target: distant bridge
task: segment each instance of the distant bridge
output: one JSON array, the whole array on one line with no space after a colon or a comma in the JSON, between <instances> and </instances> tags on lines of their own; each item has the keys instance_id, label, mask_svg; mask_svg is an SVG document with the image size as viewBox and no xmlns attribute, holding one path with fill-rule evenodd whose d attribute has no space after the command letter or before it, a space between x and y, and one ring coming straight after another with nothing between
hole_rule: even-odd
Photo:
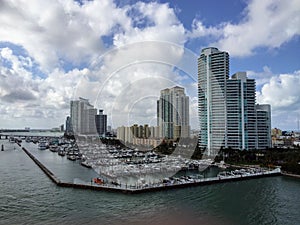
<instances>
[{"instance_id":1,"label":"distant bridge","mask_svg":"<svg viewBox=\"0 0 300 225\"><path fill-rule=\"evenodd\" d=\"M56 137L60 137L64 135L62 134L57 134L53 133L53 135L49 135L49 132L45 133L46 134L41 133L37 134L30 132L18 131L19 132L25 132L21 134L15 133L16 131L12 132L10 129L10 132L6 132L0 131L0 139L8 139L9 137L22 138L30 137L31 138L36 138L43 137L47 138Z\"/></svg>"},{"instance_id":2,"label":"distant bridge","mask_svg":"<svg viewBox=\"0 0 300 225\"><path fill-rule=\"evenodd\" d=\"M0 133L15 132L30 132L30 130L26 129L0 129Z\"/></svg>"}]
</instances>

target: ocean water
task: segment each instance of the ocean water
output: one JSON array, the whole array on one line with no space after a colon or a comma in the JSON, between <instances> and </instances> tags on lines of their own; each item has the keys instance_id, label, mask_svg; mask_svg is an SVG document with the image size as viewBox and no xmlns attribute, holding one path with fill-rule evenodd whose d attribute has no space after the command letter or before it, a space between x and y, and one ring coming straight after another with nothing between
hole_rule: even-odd
<instances>
[{"instance_id":1,"label":"ocean water","mask_svg":"<svg viewBox=\"0 0 300 225\"><path fill-rule=\"evenodd\" d=\"M0 224L278 224L293 225L300 224L300 179L280 176L205 186L194 187L133 195L126 195L119 193L112 193L100 191L85 190L57 187L16 144L12 144L5 140L0 140L0 145L4 144L5 151L0 151ZM71 182L75 177L84 181L88 181L97 175L93 170L82 167L76 162L72 162L49 151L39 151L32 144L21 143L61 179Z\"/></svg>"}]
</instances>

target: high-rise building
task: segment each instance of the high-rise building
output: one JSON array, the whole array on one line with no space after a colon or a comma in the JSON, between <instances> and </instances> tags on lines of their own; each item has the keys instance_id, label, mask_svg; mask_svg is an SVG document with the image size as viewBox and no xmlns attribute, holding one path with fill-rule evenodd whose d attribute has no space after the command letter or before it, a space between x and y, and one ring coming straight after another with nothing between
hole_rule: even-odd
<instances>
[{"instance_id":1,"label":"high-rise building","mask_svg":"<svg viewBox=\"0 0 300 225\"><path fill-rule=\"evenodd\" d=\"M227 82L227 123L227 145L234 149L256 149L256 120L255 99L255 95L256 89L255 84L255 80L247 78L246 72L236 72Z\"/></svg>"},{"instance_id":2,"label":"high-rise building","mask_svg":"<svg viewBox=\"0 0 300 225\"><path fill-rule=\"evenodd\" d=\"M60 128L60 132L64 132L64 124L61 124L59 128Z\"/></svg>"},{"instance_id":3,"label":"high-rise building","mask_svg":"<svg viewBox=\"0 0 300 225\"><path fill-rule=\"evenodd\" d=\"M69 116L67 116L66 121L66 132L69 133L73 132L71 120L71 117Z\"/></svg>"},{"instance_id":4,"label":"high-rise building","mask_svg":"<svg viewBox=\"0 0 300 225\"><path fill-rule=\"evenodd\" d=\"M134 125L130 127L130 132L131 132L133 137L138 137L139 135L139 128L138 124L134 124Z\"/></svg>"},{"instance_id":5,"label":"high-rise building","mask_svg":"<svg viewBox=\"0 0 300 225\"><path fill-rule=\"evenodd\" d=\"M122 140L120 141L125 141L125 137L126 127L124 126L120 126L122 127L118 127L117 130L117 139Z\"/></svg>"},{"instance_id":6,"label":"high-rise building","mask_svg":"<svg viewBox=\"0 0 300 225\"><path fill-rule=\"evenodd\" d=\"M96 109L89 103L88 99L80 98L78 99L80 100L72 100L70 104L71 105L70 109L71 119L71 123L73 128L73 132L76 134L96 134L96 129L95 116L97 113L97 109Z\"/></svg>"},{"instance_id":7,"label":"high-rise building","mask_svg":"<svg viewBox=\"0 0 300 225\"><path fill-rule=\"evenodd\" d=\"M81 133L81 118L83 115L83 105L79 100L75 100L70 102L70 109L71 121L73 132L77 134L77 133Z\"/></svg>"},{"instance_id":8,"label":"high-rise building","mask_svg":"<svg viewBox=\"0 0 300 225\"><path fill-rule=\"evenodd\" d=\"M227 82L229 75L229 56L227 52L220 51L216 48L204 48L198 60L198 105L200 129L199 142L200 147L206 148L208 156L215 155L219 150L221 146L227 147L227 140L225 135L227 126L226 113L226 92Z\"/></svg>"},{"instance_id":9,"label":"high-rise building","mask_svg":"<svg viewBox=\"0 0 300 225\"><path fill-rule=\"evenodd\" d=\"M204 48L198 60L198 105L200 126L199 141L199 145L207 150L207 155L211 156L215 156L222 147L237 149L259 149L271 146L271 126L270 105L256 106L256 89L255 80L247 78L246 72L239 72L235 74L229 80L229 56L227 52L220 51L216 48Z\"/></svg>"},{"instance_id":10,"label":"high-rise building","mask_svg":"<svg viewBox=\"0 0 300 225\"><path fill-rule=\"evenodd\" d=\"M266 104L260 104L262 105L257 104L256 107L257 132L256 139L257 144L256 148L259 149L267 148L271 146L272 145L271 132L271 109L270 105Z\"/></svg>"},{"instance_id":11,"label":"high-rise building","mask_svg":"<svg viewBox=\"0 0 300 225\"><path fill-rule=\"evenodd\" d=\"M150 126L149 129L150 135L149 133L150 136L148 137L153 138L159 138L159 127L157 126Z\"/></svg>"},{"instance_id":12,"label":"high-rise building","mask_svg":"<svg viewBox=\"0 0 300 225\"><path fill-rule=\"evenodd\" d=\"M132 141L134 137L132 132L131 127L125 127L125 131L123 132L125 132L124 136L124 140L122 140L126 143L132 143Z\"/></svg>"},{"instance_id":13,"label":"high-rise building","mask_svg":"<svg viewBox=\"0 0 300 225\"><path fill-rule=\"evenodd\" d=\"M107 127L107 132L112 132L112 128L109 124Z\"/></svg>"},{"instance_id":14,"label":"high-rise building","mask_svg":"<svg viewBox=\"0 0 300 225\"><path fill-rule=\"evenodd\" d=\"M105 136L107 132L107 115L105 115L104 116L103 111L101 108L99 111L99 114L95 116L96 123L96 127L97 133L101 136Z\"/></svg>"},{"instance_id":15,"label":"high-rise building","mask_svg":"<svg viewBox=\"0 0 300 225\"><path fill-rule=\"evenodd\" d=\"M161 91L160 99L157 102L157 124L159 128L159 136L164 138L171 139L176 139L182 137L189 137L190 128L189 123L189 97L184 94L184 88L176 86L174 87L165 89Z\"/></svg>"}]
</instances>

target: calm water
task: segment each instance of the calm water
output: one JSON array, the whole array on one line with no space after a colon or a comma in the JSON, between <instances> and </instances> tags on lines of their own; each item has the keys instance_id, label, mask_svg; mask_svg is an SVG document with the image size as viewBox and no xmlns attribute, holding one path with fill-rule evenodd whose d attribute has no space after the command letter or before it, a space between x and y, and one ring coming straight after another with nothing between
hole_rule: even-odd
<instances>
[{"instance_id":1,"label":"calm water","mask_svg":"<svg viewBox=\"0 0 300 225\"><path fill-rule=\"evenodd\" d=\"M0 224L159 224L200 224L300 224L300 179L281 177L265 178L238 182L157 192L134 195L127 195L116 193L109 193L97 191L61 188L52 183L45 175L17 145L9 143L5 140L1 140L0 145L5 143L5 151L0 153ZM87 181L96 175L93 171L79 166L76 162L72 162L49 151L40 151L26 143L21 143L34 154L61 179L72 181L75 177Z\"/></svg>"}]
</instances>

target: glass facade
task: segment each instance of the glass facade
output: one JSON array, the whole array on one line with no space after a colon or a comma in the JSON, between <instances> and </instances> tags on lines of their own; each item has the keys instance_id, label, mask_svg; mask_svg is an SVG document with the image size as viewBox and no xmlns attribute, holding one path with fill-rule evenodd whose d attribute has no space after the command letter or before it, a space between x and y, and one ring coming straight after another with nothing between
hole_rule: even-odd
<instances>
[{"instance_id":1,"label":"glass facade","mask_svg":"<svg viewBox=\"0 0 300 225\"><path fill-rule=\"evenodd\" d=\"M229 56L227 52L220 51L216 48L204 48L198 60L198 106L200 130L199 137L199 143L200 147L206 150L207 155L213 157L219 152L220 148L247 149L259 149L271 146L270 127L271 129L270 118L270 105L264 105L264 107L256 106L256 87L255 80L247 78L246 72L239 72L235 74L229 80Z\"/></svg>"}]
</instances>

